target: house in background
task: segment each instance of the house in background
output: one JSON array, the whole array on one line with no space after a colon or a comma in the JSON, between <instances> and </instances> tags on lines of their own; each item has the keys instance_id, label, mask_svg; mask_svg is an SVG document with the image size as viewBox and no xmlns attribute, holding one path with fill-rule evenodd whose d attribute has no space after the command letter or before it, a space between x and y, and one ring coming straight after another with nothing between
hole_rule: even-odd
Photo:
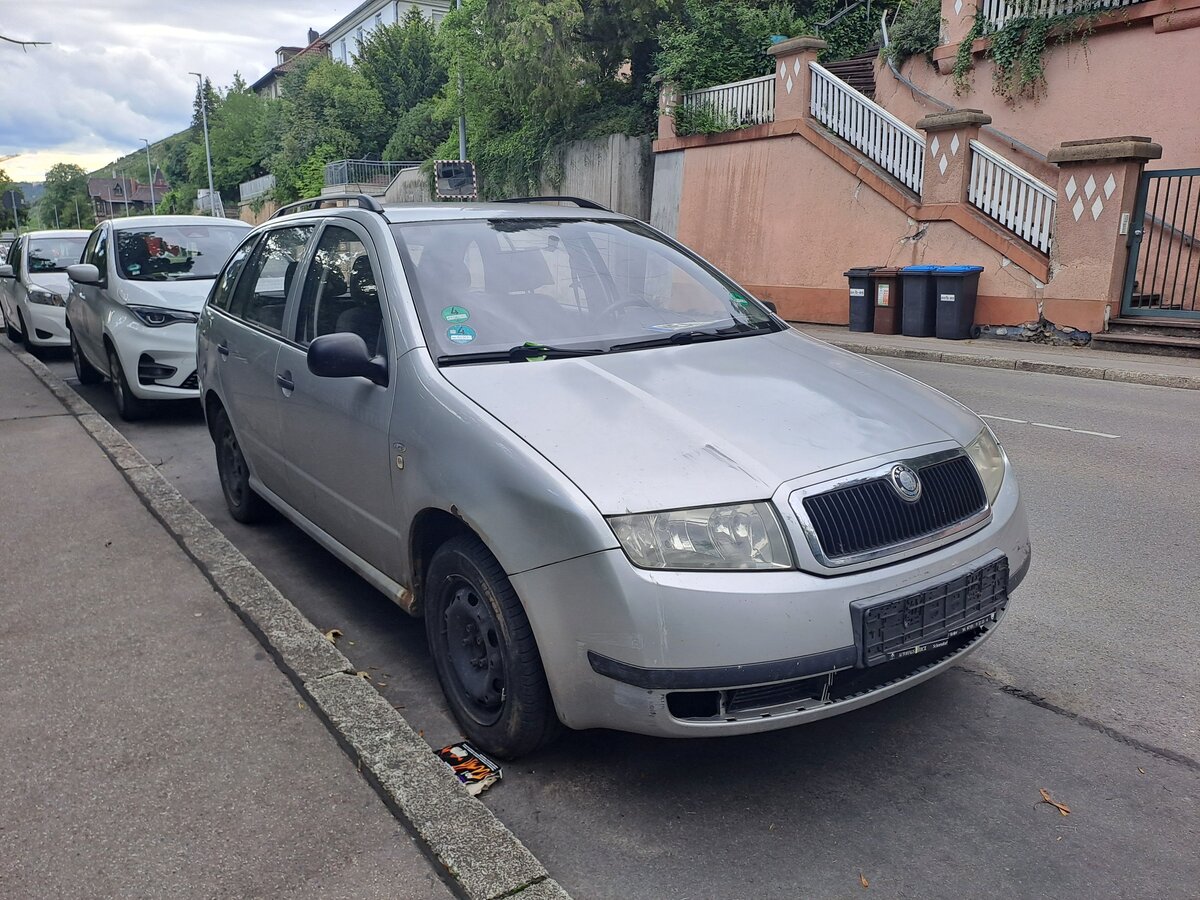
<instances>
[{"instance_id":1,"label":"house in background","mask_svg":"<svg viewBox=\"0 0 1200 900\"><path fill-rule=\"evenodd\" d=\"M130 177L92 178L88 180L88 192L97 221L147 211L171 189L160 169L156 169L154 174L153 191L151 185Z\"/></svg>"},{"instance_id":2,"label":"house in background","mask_svg":"<svg viewBox=\"0 0 1200 900\"><path fill-rule=\"evenodd\" d=\"M271 99L278 99L280 95L280 79L302 59L308 56L318 55L329 56L329 46L321 37L316 30L310 28L307 35L308 43L305 47L283 46L276 49L276 65L251 85L251 89L261 96Z\"/></svg>"},{"instance_id":3,"label":"house in background","mask_svg":"<svg viewBox=\"0 0 1200 900\"><path fill-rule=\"evenodd\" d=\"M358 5L355 9L320 36L329 47L333 59L351 65L359 43L378 27L402 21L412 7L418 8L426 18L438 25L451 6L449 0L368 0Z\"/></svg>"}]
</instances>

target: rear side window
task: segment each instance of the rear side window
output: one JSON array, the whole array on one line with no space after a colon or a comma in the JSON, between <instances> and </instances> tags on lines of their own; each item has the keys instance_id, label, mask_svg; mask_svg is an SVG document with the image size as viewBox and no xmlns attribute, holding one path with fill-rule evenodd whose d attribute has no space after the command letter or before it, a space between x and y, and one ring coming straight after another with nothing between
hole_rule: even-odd
<instances>
[{"instance_id":1,"label":"rear side window","mask_svg":"<svg viewBox=\"0 0 1200 900\"><path fill-rule=\"evenodd\" d=\"M234 252L218 280L210 301L210 305L223 310L228 311L233 298L233 289L239 275L245 266L246 262L257 243L258 237L256 236L244 243Z\"/></svg>"},{"instance_id":2,"label":"rear side window","mask_svg":"<svg viewBox=\"0 0 1200 900\"><path fill-rule=\"evenodd\" d=\"M354 233L344 227L329 225L323 232L305 277L297 322L297 342L306 346L316 337L329 333L346 332L360 334L372 354L385 355L386 346L375 271L364 242Z\"/></svg>"},{"instance_id":3,"label":"rear side window","mask_svg":"<svg viewBox=\"0 0 1200 900\"><path fill-rule=\"evenodd\" d=\"M262 237L245 265L242 275L237 281L228 310L230 314L277 334L282 334L283 322L287 296L304 252L305 245L313 230L312 224L269 231Z\"/></svg>"}]
</instances>

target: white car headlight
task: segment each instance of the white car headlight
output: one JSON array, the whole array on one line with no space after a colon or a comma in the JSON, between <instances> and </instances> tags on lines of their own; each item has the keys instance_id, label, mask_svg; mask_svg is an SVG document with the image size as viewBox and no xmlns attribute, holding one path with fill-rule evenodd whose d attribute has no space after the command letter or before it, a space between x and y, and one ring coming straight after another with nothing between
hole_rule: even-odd
<instances>
[{"instance_id":1,"label":"white car headlight","mask_svg":"<svg viewBox=\"0 0 1200 900\"><path fill-rule=\"evenodd\" d=\"M1004 452L990 428L985 424L978 437L964 448L974 464L987 494L989 505L994 504L1002 485L1005 473L1006 459Z\"/></svg>"},{"instance_id":2,"label":"white car headlight","mask_svg":"<svg viewBox=\"0 0 1200 900\"><path fill-rule=\"evenodd\" d=\"M129 305L128 308L142 324L152 327L162 327L176 323L198 323L198 314L193 312L146 306Z\"/></svg>"},{"instance_id":3,"label":"white car headlight","mask_svg":"<svg viewBox=\"0 0 1200 900\"><path fill-rule=\"evenodd\" d=\"M771 503L759 502L609 517L609 523L630 560L639 567L652 569L713 570L785 569L792 567L791 552Z\"/></svg>"},{"instance_id":4,"label":"white car headlight","mask_svg":"<svg viewBox=\"0 0 1200 900\"><path fill-rule=\"evenodd\" d=\"M29 290L27 296L29 302L34 304L63 307L65 303L64 299L57 293L42 288L34 287Z\"/></svg>"}]
</instances>

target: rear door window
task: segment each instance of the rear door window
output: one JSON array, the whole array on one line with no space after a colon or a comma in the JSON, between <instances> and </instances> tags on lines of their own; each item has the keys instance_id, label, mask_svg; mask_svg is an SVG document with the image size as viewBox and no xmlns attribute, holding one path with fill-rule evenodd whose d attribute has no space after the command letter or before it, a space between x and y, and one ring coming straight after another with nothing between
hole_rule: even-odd
<instances>
[{"instance_id":1,"label":"rear door window","mask_svg":"<svg viewBox=\"0 0 1200 900\"><path fill-rule=\"evenodd\" d=\"M300 225L271 231L263 235L247 262L234 290L228 309L230 314L276 334L282 335L287 296L304 253L306 243L313 231L314 225Z\"/></svg>"}]
</instances>

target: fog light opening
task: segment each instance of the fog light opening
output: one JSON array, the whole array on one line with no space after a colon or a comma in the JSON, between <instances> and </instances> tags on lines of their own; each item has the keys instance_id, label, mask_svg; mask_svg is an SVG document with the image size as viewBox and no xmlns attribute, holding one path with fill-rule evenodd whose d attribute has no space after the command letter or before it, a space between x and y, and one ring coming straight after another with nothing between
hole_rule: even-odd
<instances>
[{"instance_id":1,"label":"fog light opening","mask_svg":"<svg viewBox=\"0 0 1200 900\"><path fill-rule=\"evenodd\" d=\"M138 368L138 377L139 383L146 385L171 378L177 372L177 368L157 363L150 354L144 353L139 357Z\"/></svg>"},{"instance_id":2,"label":"fog light opening","mask_svg":"<svg viewBox=\"0 0 1200 900\"><path fill-rule=\"evenodd\" d=\"M700 691L698 692L672 692L667 694L667 703L669 712L676 718L685 719L712 718L720 714L720 691Z\"/></svg>"}]
</instances>

